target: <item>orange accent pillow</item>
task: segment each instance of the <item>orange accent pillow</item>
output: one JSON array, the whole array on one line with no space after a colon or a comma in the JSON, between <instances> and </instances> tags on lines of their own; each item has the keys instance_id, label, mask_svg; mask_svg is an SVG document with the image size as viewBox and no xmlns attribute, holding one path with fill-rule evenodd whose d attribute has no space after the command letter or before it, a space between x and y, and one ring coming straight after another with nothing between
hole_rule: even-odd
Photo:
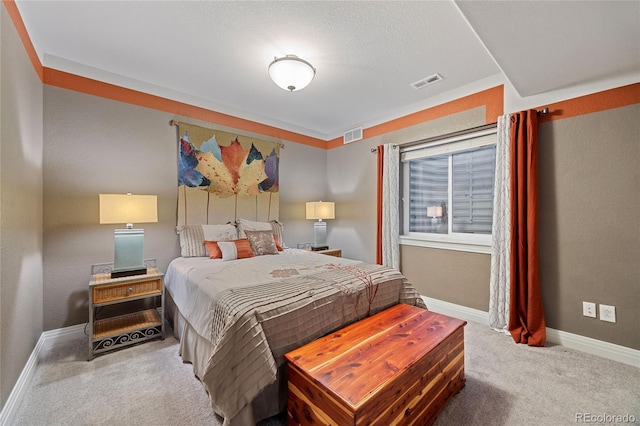
<instances>
[{"instance_id":1,"label":"orange accent pillow","mask_svg":"<svg viewBox=\"0 0 640 426\"><path fill-rule=\"evenodd\" d=\"M231 260L254 257L254 254L250 245L249 240L245 238L246 239L242 239L231 241L227 241L225 242L221 241L217 243L222 254L222 261Z\"/></svg>"},{"instance_id":2,"label":"orange accent pillow","mask_svg":"<svg viewBox=\"0 0 640 426\"><path fill-rule=\"evenodd\" d=\"M218 241L205 241L204 243L209 255L210 260L211 259L218 259L222 258L222 253L218 245Z\"/></svg>"},{"instance_id":3,"label":"orange accent pillow","mask_svg":"<svg viewBox=\"0 0 640 426\"><path fill-rule=\"evenodd\" d=\"M273 235L276 247L278 251L283 251L283 247L280 245L279 241L278 236L274 234L275 235Z\"/></svg>"}]
</instances>

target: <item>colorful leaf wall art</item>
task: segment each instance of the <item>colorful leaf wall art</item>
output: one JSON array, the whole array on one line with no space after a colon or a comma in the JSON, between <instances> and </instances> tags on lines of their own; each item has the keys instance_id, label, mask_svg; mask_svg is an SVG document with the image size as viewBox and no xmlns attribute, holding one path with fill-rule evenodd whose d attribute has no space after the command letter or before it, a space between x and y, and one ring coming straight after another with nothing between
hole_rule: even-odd
<instances>
[{"instance_id":1,"label":"colorful leaf wall art","mask_svg":"<svg viewBox=\"0 0 640 426\"><path fill-rule=\"evenodd\" d=\"M182 123L176 123L179 127L180 141L178 173L178 185L185 189L179 193L178 224L195 223L209 223L211 210L213 215L222 219L214 219L215 223L232 220L241 217L256 220L266 220L277 219L279 197L272 198L279 190L279 144ZM232 198L232 204L223 200ZM190 211L187 216L187 205Z\"/></svg>"}]
</instances>

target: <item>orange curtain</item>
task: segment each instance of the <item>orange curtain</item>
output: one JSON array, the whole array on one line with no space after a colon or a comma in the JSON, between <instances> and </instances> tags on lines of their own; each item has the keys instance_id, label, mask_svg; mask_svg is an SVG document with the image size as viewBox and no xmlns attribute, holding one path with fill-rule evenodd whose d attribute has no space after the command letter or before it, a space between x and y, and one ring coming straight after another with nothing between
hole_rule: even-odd
<instances>
[{"instance_id":1,"label":"orange curtain","mask_svg":"<svg viewBox=\"0 0 640 426\"><path fill-rule=\"evenodd\" d=\"M540 285L538 230L538 117L535 109L512 114L510 129L511 155L511 267L509 331L516 343L525 343L531 346L544 346L546 341L546 332Z\"/></svg>"},{"instance_id":2,"label":"orange curtain","mask_svg":"<svg viewBox=\"0 0 640 426\"><path fill-rule=\"evenodd\" d=\"M377 223L376 246L376 263L382 266L382 218L383 188L384 150L383 145L379 145L376 152L377 154Z\"/></svg>"}]
</instances>

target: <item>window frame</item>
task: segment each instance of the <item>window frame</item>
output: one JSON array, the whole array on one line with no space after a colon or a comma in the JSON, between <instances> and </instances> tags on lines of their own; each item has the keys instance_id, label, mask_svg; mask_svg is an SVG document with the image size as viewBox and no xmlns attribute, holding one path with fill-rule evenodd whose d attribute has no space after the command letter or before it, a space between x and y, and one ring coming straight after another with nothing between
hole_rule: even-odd
<instances>
[{"instance_id":1,"label":"window frame","mask_svg":"<svg viewBox=\"0 0 640 426\"><path fill-rule=\"evenodd\" d=\"M400 244L405 245L481 253L491 253L492 234L479 234L452 232L453 226L453 214L451 213L448 222L448 234L443 234L408 231L409 225L409 167L404 166L409 160L446 154L448 155L448 198L447 205L451 206L453 180L452 154L475 148L496 145L497 139L497 128L495 123L474 128L400 146L401 168L400 172L401 208Z\"/></svg>"}]
</instances>

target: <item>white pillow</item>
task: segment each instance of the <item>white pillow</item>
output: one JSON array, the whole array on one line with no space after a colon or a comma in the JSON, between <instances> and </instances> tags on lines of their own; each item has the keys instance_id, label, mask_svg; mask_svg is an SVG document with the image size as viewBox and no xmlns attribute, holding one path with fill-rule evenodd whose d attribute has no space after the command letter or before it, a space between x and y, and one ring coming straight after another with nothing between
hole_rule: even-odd
<instances>
[{"instance_id":1,"label":"white pillow","mask_svg":"<svg viewBox=\"0 0 640 426\"><path fill-rule=\"evenodd\" d=\"M265 222L251 221L244 219L237 219L236 222L238 233L238 238L247 238L245 231L264 231L271 230L278 239L280 246L284 248L286 247L284 242L283 235L283 224L276 220L272 220L269 222Z\"/></svg>"},{"instance_id":2,"label":"white pillow","mask_svg":"<svg viewBox=\"0 0 640 426\"><path fill-rule=\"evenodd\" d=\"M254 256L249 241L246 239L241 239L239 240L224 242L219 242L217 243L222 255L222 261L248 258Z\"/></svg>"},{"instance_id":3,"label":"white pillow","mask_svg":"<svg viewBox=\"0 0 640 426\"><path fill-rule=\"evenodd\" d=\"M218 245L221 251L222 255L222 261L233 260L237 260L237 252L236 245L232 242L218 242Z\"/></svg>"},{"instance_id":4,"label":"white pillow","mask_svg":"<svg viewBox=\"0 0 640 426\"><path fill-rule=\"evenodd\" d=\"M267 222L263 222L251 221L244 219L237 219L238 238L247 238L245 231L272 231L271 223Z\"/></svg>"},{"instance_id":5,"label":"white pillow","mask_svg":"<svg viewBox=\"0 0 640 426\"><path fill-rule=\"evenodd\" d=\"M229 241L237 239L237 228L232 224L225 224L223 225L201 225L203 230L204 240L207 241Z\"/></svg>"}]
</instances>

